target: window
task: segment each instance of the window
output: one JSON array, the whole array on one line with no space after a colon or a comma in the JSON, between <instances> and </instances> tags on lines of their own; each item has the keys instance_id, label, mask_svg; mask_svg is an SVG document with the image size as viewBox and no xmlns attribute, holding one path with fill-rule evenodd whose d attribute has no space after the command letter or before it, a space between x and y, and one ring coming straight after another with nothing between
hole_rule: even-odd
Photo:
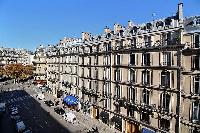
<instances>
[{"instance_id":1,"label":"window","mask_svg":"<svg viewBox=\"0 0 200 133\"><path fill-rule=\"evenodd\" d=\"M121 90L119 85L116 85L115 88L115 94L118 99L122 98L121 97Z\"/></svg>"},{"instance_id":2,"label":"window","mask_svg":"<svg viewBox=\"0 0 200 133\"><path fill-rule=\"evenodd\" d=\"M150 124L150 114L146 112L142 112L141 115L141 121L146 122L144 123Z\"/></svg>"},{"instance_id":3,"label":"window","mask_svg":"<svg viewBox=\"0 0 200 133\"><path fill-rule=\"evenodd\" d=\"M130 54L130 65L135 65L135 54Z\"/></svg>"},{"instance_id":4,"label":"window","mask_svg":"<svg viewBox=\"0 0 200 133\"><path fill-rule=\"evenodd\" d=\"M172 39L172 32L168 32L167 35L167 45L171 45Z\"/></svg>"},{"instance_id":5,"label":"window","mask_svg":"<svg viewBox=\"0 0 200 133\"><path fill-rule=\"evenodd\" d=\"M196 19L196 25L200 25L200 17L199 17L197 18Z\"/></svg>"},{"instance_id":6,"label":"window","mask_svg":"<svg viewBox=\"0 0 200 133\"><path fill-rule=\"evenodd\" d=\"M82 65L84 65L84 57L82 57Z\"/></svg>"},{"instance_id":7,"label":"window","mask_svg":"<svg viewBox=\"0 0 200 133\"><path fill-rule=\"evenodd\" d=\"M91 68L88 68L88 78L91 78Z\"/></svg>"},{"instance_id":8,"label":"window","mask_svg":"<svg viewBox=\"0 0 200 133\"><path fill-rule=\"evenodd\" d=\"M160 128L166 131L169 131L170 129L170 121L166 119L162 119L164 118L160 119Z\"/></svg>"},{"instance_id":9,"label":"window","mask_svg":"<svg viewBox=\"0 0 200 133\"><path fill-rule=\"evenodd\" d=\"M199 101L195 101L194 103L193 101L193 106L192 119L193 122L198 123L200 122L200 102Z\"/></svg>"},{"instance_id":10,"label":"window","mask_svg":"<svg viewBox=\"0 0 200 133\"><path fill-rule=\"evenodd\" d=\"M134 37L131 41L131 47L134 48L136 47L136 38Z\"/></svg>"},{"instance_id":11,"label":"window","mask_svg":"<svg viewBox=\"0 0 200 133\"><path fill-rule=\"evenodd\" d=\"M108 56L104 56L104 65L109 65L109 60Z\"/></svg>"},{"instance_id":12,"label":"window","mask_svg":"<svg viewBox=\"0 0 200 133\"><path fill-rule=\"evenodd\" d=\"M193 61L193 69L196 70L200 70L200 56L199 55L192 57L194 58Z\"/></svg>"},{"instance_id":13,"label":"window","mask_svg":"<svg viewBox=\"0 0 200 133\"><path fill-rule=\"evenodd\" d=\"M170 98L170 94L166 93L162 93L161 96L160 100L161 98L161 107L163 111L169 112Z\"/></svg>"},{"instance_id":14,"label":"window","mask_svg":"<svg viewBox=\"0 0 200 133\"><path fill-rule=\"evenodd\" d=\"M107 79L105 80L109 79L110 73L109 72L109 68L105 68L104 71L104 79Z\"/></svg>"},{"instance_id":15,"label":"window","mask_svg":"<svg viewBox=\"0 0 200 133\"><path fill-rule=\"evenodd\" d=\"M120 55L118 54L116 55L115 56L115 63L116 65L120 65Z\"/></svg>"},{"instance_id":16,"label":"window","mask_svg":"<svg viewBox=\"0 0 200 133\"><path fill-rule=\"evenodd\" d=\"M128 87L128 91L126 92L129 94L127 94L129 102L134 103L135 103L135 99L136 99L135 95L136 91L135 93L135 88L131 87Z\"/></svg>"},{"instance_id":17,"label":"window","mask_svg":"<svg viewBox=\"0 0 200 133\"><path fill-rule=\"evenodd\" d=\"M161 86L166 88L170 88L170 72L166 71L162 71L164 72L161 72Z\"/></svg>"},{"instance_id":18,"label":"window","mask_svg":"<svg viewBox=\"0 0 200 133\"><path fill-rule=\"evenodd\" d=\"M95 56L94 63L94 65L98 65L98 56Z\"/></svg>"},{"instance_id":19,"label":"window","mask_svg":"<svg viewBox=\"0 0 200 133\"><path fill-rule=\"evenodd\" d=\"M96 79L98 79L98 70L99 69L95 68L94 77Z\"/></svg>"},{"instance_id":20,"label":"window","mask_svg":"<svg viewBox=\"0 0 200 133\"><path fill-rule=\"evenodd\" d=\"M110 93L110 88L109 83L106 82L104 85L104 92L103 90L104 96L108 97ZM103 101L103 105L106 109L110 109L110 102L111 102L109 98L105 98L104 103Z\"/></svg>"},{"instance_id":21,"label":"window","mask_svg":"<svg viewBox=\"0 0 200 133\"><path fill-rule=\"evenodd\" d=\"M135 83L136 79L135 81L135 74L136 76L135 71L136 70L130 69L130 73L129 82L134 83Z\"/></svg>"},{"instance_id":22,"label":"window","mask_svg":"<svg viewBox=\"0 0 200 133\"><path fill-rule=\"evenodd\" d=\"M150 47L151 45L151 36L144 36L145 45L146 47Z\"/></svg>"},{"instance_id":23,"label":"window","mask_svg":"<svg viewBox=\"0 0 200 133\"><path fill-rule=\"evenodd\" d=\"M163 65L166 66L171 66L171 52L163 52Z\"/></svg>"},{"instance_id":24,"label":"window","mask_svg":"<svg viewBox=\"0 0 200 133\"><path fill-rule=\"evenodd\" d=\"M196 34L195 37L195 48L200 48L200 35L198 34Z\"/></svg>"},{"instance_id":25,"label":"window","mask_svg":"<svg viewBox=\"0 0 200 133\"><path fill-rule=\"evenodd\" d=\"M91 65L91 57L88 57L88 65Z\"/></svg>"},{"instance_id":26,"label":"window","mask_svg":"<svg viewBox=\"0 0 200 133\"><path fill-rule=\"evenodd\" d=\"M81 76L84 77L84 68L82 68L82 72Z\"/></svg>"},{"instance_id":27,"label":"window","mask_svg":"<svg viewBox=\"0 0 200 133\"><path fill-rule=\"evenodd\" d=\"M120 99L121 97L121 92L122 94L121 89L119 85L116 85L115 88L115 95L117 99ZM120 113L120 106L115 106L116 112L119 113Z\"/></svg>"},{"instance_id":28,"label":"window","mask_svg":"<svg viewBox=\"0 0 200 133\"><path fill-rule=\"evenodd\" d=\"M96 91L97 93L98 91L98 82L96 81L92 82L94 83L94 88Z\"/></svg>"},{"instance_id":29,"label":"window","mask_svg":"<svg viewBox=\"0 0 200 133\"><path fill-rule=\"evenodd\" d=\"M89 87L88 85L89 89L92 89L92 83L93 82L89 81Z\"/></svg>"},{"instance_id":30,"label":"window","mask_svg":"<svg viewBox=\"0 0 200 133\"><path fill-rule=\"evenodd\" d=\"M193 90L194 88L193 92L194 94L199 95L200 95L200 76L195 76L194 79L194 86Z\"/></svg>"},{"instance_id":31,"label":"window","mask_svg":"<svg viewBox=\"0 0 200 133\"><path fill-rule=\"evenodd\" d=\"M143 61L142 64L144 66L150 66L150 53L144 53L142 57L143 58L142 61Z\"/></svg>"},{"instance_id":32,"label":"window","mask_svg":"<svg viewBox=\"0 0 200 133\"><path fill-rule=\"evenodd\" d=\"M116 69L115 72L115 79L116 81L120 81L120 69Z\"/></svg>"},{"instance_id":33,"label":"window","mask_svg":"<svg viewBox=\"0 0 200 133\"><path fill-rule=\"evenodd\" d=\"M150 103L150 91L146 89L143 89L143 94L142 92L143 96L142 99L143 97L143 101L142 102L147 105L151 104Z\"/></svg>"},{"instance_id":34,"label":"window","mask_svg":"<svg viewBox=\"0 0 200 133\"><path fill-rule=\"evenodd\" d=\"M150 71L145 70L143 71L142 72L142 85L150 85Z\"/></svg>"}]
</instances>

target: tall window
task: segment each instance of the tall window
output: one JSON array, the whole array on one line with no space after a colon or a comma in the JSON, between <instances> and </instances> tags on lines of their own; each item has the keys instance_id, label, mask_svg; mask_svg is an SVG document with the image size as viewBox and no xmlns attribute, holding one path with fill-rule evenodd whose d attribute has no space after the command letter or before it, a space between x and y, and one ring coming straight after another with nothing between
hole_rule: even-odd
<instances>
[{"instance_id":1,"label":"tall window","mask_svg":"<svg viewBox=\"0 0 200 133\"><path fill-rule=\"evenodd\" d=\"M91 78L91 68L88 68L88 77Z\"/></svg>"},{"instance_id":2,"label":"tall window","mask_svg":"<svg viewBox=\"0 0 200 133\"><path fill-rule=\"evenodd\" d=\"M161 98L161 106L162 110L163 110L167 112L169 112L170 98L170 94L166 93L162 93L161 96L160 100Z\"/></svg>"},{"instance_id":3,"label":"tall window","mask_svg":"<svg viewBox=\"0 0 200 133\"><path fill-rule=\"evenodd\" d=\"M171 66L171 52L163 52L163 65L166 66Z\"/></svg>"},{"instance_id":4,"label":"tall window","mask_svg":"<svg viewBox=\"0 0 200 133\"><path fill-rule=\"evenodd\" d=\"M150 91L146 89L143 89L143 94L142 92L143 96L142 99L143 97L143 101L141 101L145 104L149 105L150 103Z\"/></svg>"},{"instance_id":5,"label":"tall window","mask_svg":"<svg viewBox=\"0 0 200 133\"><path fill-rule=\"evenodd\" d=\"M121 97L121 92L122 94L121 89L119 85L116 85L115 88L115 94L118 99L122 98ZM116 106L116 112L119 113L120 113L120 106Z\"/></svg>"},{"instance_id":6,"label":"tall window","mask_svg":"<svg viewBox=\"0 0 200 133\"><path fill-rule=\"evenodd\" d=\"M109 65L109 56L104 56L104 65Z\"/></svg>"},{"instance_id":7,"label":"tall window","mask_svg":"<svg viewBox=\"0 0 200 133\"><path fill-rule=\"evenodd\" d=\"M146 112L142 112L141 115L141 121L146 122L144 123L150 124L150 114Z\"/></svg>"},{"instance_id":8,"label":"tall window","mask_svg":"<svg viewBox=\"0 0 200 133\"><path fill-rule=\"evenodd\" d=\"M115 88L115 93L116 97L120 99L121 97L121 89L119 85L116 85Z\"/></svg>"},{"instance_id":9,"label":"tall window","mask_svg":"<svg viewBox=\"0 0 200 133\"><path fill-rule=\"evenodd\" d=\"M82 57L82 65L84 65L84 57Z\"/></svg>"},{"instance_id":10,"label":"tall window","mask_svg":"<svg viewBox=\"0 0 200 133\"><path fill-rule=\"evenodd\" d=\"M193 92L194 94L199 95L200 95L200 76L195 76L194 79L194 86L193 90L194 88Z\"/></svg>"},{"instance_id":11,"label":"tall window","mask_svg":"<svg viewBox=\"0 0 200 133\"><path fill-rule=\"evenodd\" d=\"M142 72L142 84L145 85L150 85L150 71L146 70L145 70L143 71Z\"/></svg>"},{"instance_id":12,"label":"tall window","mask_svg":"<svg viewBox=\"0 0 200 133\"><path fill-rule=\"evenodd\" d=\"M120 58L121 58L119 54L115 55L115 61L116 65L120 65Z\"/></svg>"},{"instance_id":13,"label":"tall window","mask_svg":"<svg viewBox=\"0 0 200 133\"><path fill-rule=\"evenodd\" d=\"M104 85L104 92L103 92L106 97L108 97L110 93L109 83L106 82ZM110 109L110 99L108 98L106 98L103 103L103 105L106 109Z\"/></svg>"},{"instance_id":14,"label":"tall window","mask_svg":"<svg viewBox=\"0 0 200 133\"><path fill-rule=\"evenodd\" d=\"M98 91L98 85L97 81L95 81L93 82L94 88L96 91L97 93Z\"/></svg>"},{"instance_id":15,"label":"tall window","mask_svg":"<svg viewBox=\"0 0 200 133\"><path fill-rule=\"evenodd\" d=\"M136 95L135 88L132 87L128 87L127 95L128 97L129 102L134 103L135 103L135 98L136 100L135 93Z\"/></svg>"},{"instance_id":16,"label":"tall window","mask_svg":"<svg viewBox=\"0 0 200 133\"><path fill-rule=\"evenodd\" d=\"M91 57L88 57L88 65L91 65Z\"/></svg>"},{"instance_id":17,"label":"tall window","mask_svg":"<svg viewBox=\"0 0 200 133\"><path fill-rule=\"evenodd\" d=\"M81 76L84 77L84 68L82 68L82 72Z\"/></svg>"},{"instance_id":18,"label":"tall window","mask_svg":"<svg viewBox=\"0 0 200 133\"><path fill-rule=\"evenodd\" d=\"M196 70L200 70L200 56L199 55L192 57L194 58L193 61L193 69Z\"/></svg>"},{"instance_id":19,"label":"tall window","mask_svg":"<svg viewBox=\"0 0 200 133\"><path fill-rule=\"evenodd\" d=\"M116 81L120 81L120 69L116 69L115 72L115 79Z\"/></svg>"},{"instance_id":20,"label":"tall window","mask_svg":"<svg viewBox=\"0 0 200 133\"><path fill-rule=\"evenodd\" d=\"M96 54L94 61L94 65L98 65L98 56Z\"/></svg>"},{"instance_id":21,"label":"tall window","mask_svg":"<svg viewBox=\"0 0 200 133\"><path fill-rule=\"evenodd\" d=\"M151 36L144 36L145 45L146 47L150 47L151 45Z\"/></svg>"},{"instance_id":22,"label":"tall window","mask_svg":"<svg viewBox=\"0 0 200 133\"><path fill-rule=\"evenodd\" d=\"M166 131L169 131L170 129L170 121L166 119L162 119L164 118L160 119L160 128Z\"/></svg>"},{"instance_id":23,"label":"tall window","mask_svg":"<svg viewBox=\"0 0 200 133\"><path fill-rule=\"evenodd\" d=\"M92 81L89 81L89 89L92 89Z\"/></svg>"},{"instance_id":24,"label":"tall window","mask_svg":"<svg viewBox=\"0 0 200 133\"><path fill-rule=\"evenodd\" d=\"M193 108L192 112L193 110L192 115L192 121L196 123L199 123L200 121L200 102L199 101L195 101L194 103L193 101Z\"/></svg>"},{"instance_id":25,"label":"tall window","mask_svg":"<svg viewBox=\"0 0 200 133\"><path fill-rule=\"evenodd\" d=\"M104 76L103 74L104 79L108 79L108 68L104 68Z\"/></svg>"},{"instance_id":26,"label":"tall window","mask_svg":"<svg viewBox=\"0 0 200 133\"><path fill-rule=\"evenodd\" d=\"M198 34L196 34L195 37L195 48L200 48L200 35Z\"/></svg>"},{"instance_id":27,"label":"tall window","mask_svg":"<svg viewBox=\"0 0 200 133\"><path fill-rule=\"evenodd\" d=\"M133 54L130 54L130 65L135 65L135 54L131 53Z\"/></svg>"},{"instance_id":28,"label":"tall window","mask_svg":"<svg viewBox=\"0 0 200 133\"><path fill-rule=\"evenodd\" d=\"M128 99L130 103L135 103L136 95L135 97L136 93L135 88L131 87L128 87L127 96ZM134 107L132 108L128 108L127 111L127 115L129 116L134 117L134 111L135 111Z\"/></svg>"},{"instance_id":29,"label":"tall window","mask_svg":"<svg viewBox=\"0 0 200 133\"><path fill-rule=\"evenodd\" d=\"M94 72L93 76L95 76L92 78L97 79L98 77L98 69L96 68L95 67Z\"/></svg>"},{"instance_id":30,"label":"tall window","mask_svg":"<svg viewBox=\"0 0 200 133\"><path fill-rule=\"evenodd\" d=\"M142 60L143 61L142 64L144 66L150 66L150 53L143 53Z\"/></svg>"},{"instance_id":31,"label":"tall window","mask_svg":"<svg viewBox=\"0 0 200 133\"><path fill-rule=\"evenodd\" d=\"M134 37L131 41L131 47L134 48L136 47L136 38Z\"/></svg>"},{"instance_id":32,"label":"tall window","mask_svg":"<svg viewBox=\"0 0 200 133\"><path fill-rule=\"evenodd\" d=\"M166 71L162 71L164 72L161 72L161 86L163 87L170 88L170 72Z\"/></svg>"},{"instance_id":33,"label":"tall window","mask_svg":"<svg viewBox=\"0 0 200 133\"><path fill-rule=\"evenodd\" d=\"M135 75L135 70L131 69L130 70L130 74L129 81L133 83L135 83L136 80L135 79L136 73Z\"/></svg>"}]
</instances>

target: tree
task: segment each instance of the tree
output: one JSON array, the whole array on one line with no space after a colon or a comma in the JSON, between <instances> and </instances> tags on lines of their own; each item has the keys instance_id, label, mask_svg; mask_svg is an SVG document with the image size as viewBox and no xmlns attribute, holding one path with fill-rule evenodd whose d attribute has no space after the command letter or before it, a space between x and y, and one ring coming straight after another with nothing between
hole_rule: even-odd
<instances>
[{"instance_id":1,"label":"tree","mask_svg":"<svg viewBox=\"0 0 200 133\"><path fill-rule=\"evenodd\" d=\"M30 65L25 66L21 64L8 64L10 65L6 65L4 68L5 75L7 78L11 78L14 79L14 84L16 81L23 80L27 79L33 76L33 67L34 66Z\"/></svg>"}]
</instances>

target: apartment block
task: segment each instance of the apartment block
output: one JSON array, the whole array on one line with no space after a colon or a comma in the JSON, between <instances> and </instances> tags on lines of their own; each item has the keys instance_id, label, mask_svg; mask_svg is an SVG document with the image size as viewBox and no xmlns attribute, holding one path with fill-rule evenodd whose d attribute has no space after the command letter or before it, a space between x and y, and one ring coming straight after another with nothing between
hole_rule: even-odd
<instances>
[{"instance_id":1,"label":"apartment block","mask_svg":"<svg viewBox=\"0 0 200 133\"><path fill-rule=\"evenodd\" d=\"M65 96L71 94L78 96L81 102L83 111L89 113L91 117L97 119L122 132L131 133L163 132L178 133L198 133L200 128L200 35L200 16L183 17L183 4L179 3L176 15L146 23L139 25L135 25L132 21L128 21L128 26L123 26L119 24L114 24L114 28L105 27L103 34L98 36L93 36L89 33L85 32L82 33L82 39L65 38L54 46L49 46L46 59L47 61L47 84L51 90L53 95L63 98Z\"/></svg>"}]
</instances>

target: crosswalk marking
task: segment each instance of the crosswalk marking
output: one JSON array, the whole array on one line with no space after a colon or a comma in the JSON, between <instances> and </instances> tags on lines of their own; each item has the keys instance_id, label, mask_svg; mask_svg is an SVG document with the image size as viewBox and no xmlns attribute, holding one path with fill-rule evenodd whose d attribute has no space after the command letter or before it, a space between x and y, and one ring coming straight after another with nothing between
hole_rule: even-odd
<instances>
[{"instance_id":1,"label":"crosswalk marking","mask_svg":"<svg viewBox=\"0 0 200 133\"><path fill-rule=\"evenodd\" d=\"M19 101L23 101L23 100L31 98L31 96L30 95L26 95L21 97L20 97L7 100L7 101L4 102L7 103L11 103Z\"/></svg>"}]
</instances>

